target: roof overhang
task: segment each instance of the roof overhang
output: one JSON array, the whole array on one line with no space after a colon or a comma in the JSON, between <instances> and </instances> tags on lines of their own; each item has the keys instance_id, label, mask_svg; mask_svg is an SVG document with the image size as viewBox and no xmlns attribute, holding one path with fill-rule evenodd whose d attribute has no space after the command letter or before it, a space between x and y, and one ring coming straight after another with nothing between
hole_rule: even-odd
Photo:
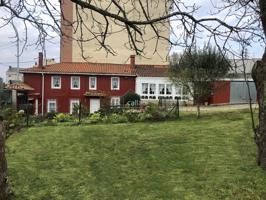
<instances>
[{"instance_id":1,"label":"roof overhang","mask_svg":"<svg viewBox=\"0 0 266 200\"><path fill-rule=\"evenodd\" d=\"M87 73L77 72L73 73L71 72L67 73L61 72L37 72L27 71L23 71L20 73L27 74L46 74L53 75L51 74L60 75L89 75L106 76L120 76L131 77L135 77L138 75L134 74L123 74L107 73L109 74L105 73Z\"/></svg>"},{"instance_id":2,"label":"roof overhang","mask_svg":"<svg viewBox=\"0 0 266 200\"><path fill-rule=\"evenodd\" d=\"M6 89L21 91L32 91L35 89L33 88L27 84L25 83L10 83L12 84L8 84L5 86L5 90Z\"/></svg>"}]
</instances>

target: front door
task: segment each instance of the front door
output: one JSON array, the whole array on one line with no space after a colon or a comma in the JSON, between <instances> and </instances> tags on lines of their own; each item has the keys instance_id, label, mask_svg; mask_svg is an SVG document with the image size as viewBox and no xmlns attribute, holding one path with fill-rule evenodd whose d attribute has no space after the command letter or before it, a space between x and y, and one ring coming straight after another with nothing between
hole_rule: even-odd
<instances>
[{"instance_id":1,"label":"front door","mask_svg":"<svg viewBox=\"0 0 266 200\"><path fill-rule=\"evenodd\" d=\"M100 108L100 99L90 99L90 113L93 113L99 110Z\"/></svg>"}]
</instances>

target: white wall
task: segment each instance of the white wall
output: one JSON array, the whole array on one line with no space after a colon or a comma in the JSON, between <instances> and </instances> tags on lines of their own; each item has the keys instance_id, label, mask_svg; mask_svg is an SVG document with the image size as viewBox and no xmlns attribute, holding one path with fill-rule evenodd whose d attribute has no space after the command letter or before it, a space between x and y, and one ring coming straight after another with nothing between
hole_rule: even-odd
<instances>
[{"instance_id":1,"label":"white wall","mask_svg":"<svg viewBox=\"0 0 266 200\"><path fill-rule=\"evenodd\" d=\"M6 74L6 80L5 80L7 84L10 80L16 81L17 79L17 73L13 71L9 72L11 71L7 71ZM21 73L19 73L19 81L23 81L23 74Z\"/></svg>"}]
</instances>

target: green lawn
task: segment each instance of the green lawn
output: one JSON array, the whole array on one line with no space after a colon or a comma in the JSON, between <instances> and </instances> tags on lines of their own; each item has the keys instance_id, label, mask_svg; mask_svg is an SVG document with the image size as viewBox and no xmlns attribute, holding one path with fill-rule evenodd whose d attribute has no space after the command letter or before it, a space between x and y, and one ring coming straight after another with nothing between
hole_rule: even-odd
<instances>
[{"instance_id":1,"label":"green lawn","mask_svg":"<svg viewBox=\"0 0 266 200\"><path fill-rule=\"evenodd\" d=\"M236 200L248 199L252 200L261 199L266 200L266 173L256 166L256 148L254 144L250 126L249 113L236 111L229 113L220 113L205 115L200 121L191 116L186 116L180 120L168 122L109 125L96 125L76 127L40 127L30 128L9 138L7 147L10 181L13 190L17 199L24 200L30 199L43 200L102 200L106 199L111 200L127 199L132 200L151 199L203 200L228 199Z\"/></svg>"}]
</instances>

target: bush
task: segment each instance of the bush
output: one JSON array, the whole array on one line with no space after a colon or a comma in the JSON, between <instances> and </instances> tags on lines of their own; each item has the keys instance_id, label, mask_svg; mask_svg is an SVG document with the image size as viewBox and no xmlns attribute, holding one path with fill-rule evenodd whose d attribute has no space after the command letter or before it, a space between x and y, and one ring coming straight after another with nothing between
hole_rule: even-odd
<instances>
[{"instance_id":1,"label":"bush","mask_svg":"<svg viewBox=\"0 0 266 200\"><path fill-rule=\"evenodd\" d=\"M6 122L7 120L7 136L8 136L14 132L21 129L21 128L24 124L24 118L22 114L20 114L15 110L11 108L5 108L7 109L0 110L0 115Z\"/></svg>"},{"instance_id":2,"label":"bush","mask_svg":"<svg viewBox=\"0 0 266 200\"><path fill-rule=\"evenodd\" d=\"M164 121L166 119L166 115L164 113L157 111L153 113L152 114L152 120L155 121Z\"/></svg>"},{"instance_id":3,"label":"bush","mask_svg":"<svg viewBox=\"0 0 266 200\"><path fill-rule=\"evenodd\" d=\"M32 124L36 124L39 123L44 122L45 118L44 116L40 115L34 115L30 117L30 120Z\"/></svg>"},{"instance_id":4,"label":"bush","mask_svg":"<svg viewBox=\"0 0 266 200\"><path fill-rule=\"evenodd\" d=\"M152 118L152 115L146 112L142 112L144 113L139 113L138 116L138 120L139 122L143 122L147 121L152 120L153 116Z\"/></svg>"},{"instance_id":5,"label":"bush","mask_svg":"<svg viewBox=\"0 0 266 200\"><path fill-rule=\"evenodd\" d=\"M98 112L96 113L94 113L89 116L89 122L92 123L98 123L102 121L102 117L100 113Z\"/></svg>"},{"instance_id":6,"label":"bush","mask_svg":"<svg viewBox=\"0 0 266 200\"><path fill-rule=\"evenodd\" d=\"M140 111L139 110L135 110L131 109L132 110L127 110L124 114L127 118L129 122L135 122L139 121L139 115Z\"/></svg>"},{"instance_id":7,"label":"bush","mask_svg":"<svg viewBox=\"0 0 266 200\"><path fill-rule=\"evenodd\" d=\"M112 114L108 117L108 122L113 123L124 123L128 122L128 120L126 116L124 115L114 113Z\"/></svg>"},{"instance_id":8,"label":"bush","mask_svg":"<svg viewBox=\"0 0 266 200\"><path fill-rule=\"evenodd\" d=\"M56 114L56 112L49 112L45 114L45 118L51 120L55 118Z\"/></svg>"},{"instance_id":9,"label":"bush","mask_svg":"<svg viewBox=\"0 0 266 200\"><path fill-rule=\"evenodd\" d=\"M130 91L128 91L125 95L120 98L120 104L123 105L129 105L129 107L138 107L140 102L140 96L134 92Z\"/></svg>"},{"instance_id":10,"label":"bush","mask_svg":"<svg viewBox=\"0 0 266 200\"><path fill-rule=\"evenodd\" d=\"M69 114L59 113L61 114L57 114L54 118L56 121L57 122L68 122L73 121L73 119Z\"/></svg>"},{"instance_id":11,"label":"bush","mask_svg":"<svg viewBox=\"0 0 266 200\"><path fill-rule=\"evenodd\" d=\"M152 115L159 110L158 105L155 104L150 102L150 103L147 104L145 108L145 110L147 113Z\"/></svg>"},{"instance_id":12,"label":"bush","mask_svg":"<svg viewBox=\"0 0 266 200\"><path fill-rule=\"evenodd\" d=\"M98 111L101 115L103 117L107 115L110 115L115 113L116 114L123 114L123 110L122 108L114 107L113 108L109 107L108 108L106 107L104 108L102 108Z\"/></svg>"}]
</instances>

